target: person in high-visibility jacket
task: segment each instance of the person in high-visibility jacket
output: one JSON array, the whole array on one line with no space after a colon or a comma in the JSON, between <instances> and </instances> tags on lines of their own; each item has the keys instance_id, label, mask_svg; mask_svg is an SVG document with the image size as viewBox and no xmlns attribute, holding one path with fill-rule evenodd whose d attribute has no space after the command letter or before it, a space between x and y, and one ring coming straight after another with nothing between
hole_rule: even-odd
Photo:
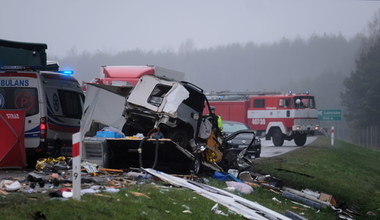
<instances>
[{"instance_id":1,"label":"person in high-visibility jacket","mask_svg":"<svg viewBox=\"0 0 380 220\"><path fill-rule=\"evenodd\" d=\"M215 115L217 118L217 125L221 132L222 130L223 132L223 124L222 117L216 114L215 113L215 108L214 106L210 106L211 113L215 114Z\"/></svg>"}]
</instances>

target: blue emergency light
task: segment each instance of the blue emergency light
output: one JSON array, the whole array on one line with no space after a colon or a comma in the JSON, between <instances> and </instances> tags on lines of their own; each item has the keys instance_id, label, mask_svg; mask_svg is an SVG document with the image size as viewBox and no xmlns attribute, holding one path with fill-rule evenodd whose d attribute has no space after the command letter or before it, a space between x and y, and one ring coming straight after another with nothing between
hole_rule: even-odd
<instances>
[{"instance_id":1,"label":"blue emergency light","mask_svg":"<svg viewBox=\"0 0 380 220\"><path fill-rule=\"evenodd\" d=\"M65 70L63 71L58 71L56 72L61 73L65 75L70 76L74 74L74 71L70 70Z\"/></svg>"}]
</instances>

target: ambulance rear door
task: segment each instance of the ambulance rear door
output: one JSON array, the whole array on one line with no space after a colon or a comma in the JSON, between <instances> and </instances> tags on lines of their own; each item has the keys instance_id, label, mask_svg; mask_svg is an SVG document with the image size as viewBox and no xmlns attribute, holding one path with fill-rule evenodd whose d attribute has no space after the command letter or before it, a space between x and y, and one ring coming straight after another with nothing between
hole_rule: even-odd
<instances>
[{"instance_id":1,"label":"ambulance rear door","mask_svg":"<svg viewBox=\"0 0 380 220\"><path fill-rule=\"evenodd\" d=\"M39 86L37 73L29 72L0 72L0 109L23 109L26 111L25 124L25 148L37 148L40 144L40 122L41 118L40 111L41 110L39 94Z\"/></svg>"}]
</instances>

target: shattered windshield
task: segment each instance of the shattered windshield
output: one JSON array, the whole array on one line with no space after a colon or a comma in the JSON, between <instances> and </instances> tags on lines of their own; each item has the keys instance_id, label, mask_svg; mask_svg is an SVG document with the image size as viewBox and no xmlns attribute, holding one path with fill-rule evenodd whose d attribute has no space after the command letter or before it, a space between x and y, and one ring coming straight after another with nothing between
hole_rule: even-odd
<instances>
[{"instance_id":1,"label":"shattered windshield","mask_svg":"<svg viewBox=\"0 0 380 220\"><path fill-rule=\"evenodd\" d=\"M156 106L156 107L160 106L163 100L165 94L167 94L172 87L170 86L165 85L161 84L157 84L148 98L147 102L152 105Z\"/></svg>"}]
</instances>

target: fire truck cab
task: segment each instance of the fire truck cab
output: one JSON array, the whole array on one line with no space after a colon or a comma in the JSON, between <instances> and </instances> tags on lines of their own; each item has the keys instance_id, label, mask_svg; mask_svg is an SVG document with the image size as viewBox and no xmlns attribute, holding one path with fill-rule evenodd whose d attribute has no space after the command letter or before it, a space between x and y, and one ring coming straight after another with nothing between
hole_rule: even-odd
<instances>
[{"instance_id":1,"label":"fire truck cab","mask_svg":"<svg viewBox=\"0 0 380 220\"><path fill-rule=\"evenodd\" d=\"M272 138L274 146L282 146L285 140L294 140L297 146L302 146L306 143L307 136L320 128L317 119L318 112L316 107L315 98L308 93L297 94L289 92L285 94L265 94L239 93L241 94L223 93L210 96L210 104L216 107L216 114L220 115L225 120L233 120L242 122L248 124L250 128L256 130L259 136L265 136L268 141Z\"/></svg>"}]
</instances>

